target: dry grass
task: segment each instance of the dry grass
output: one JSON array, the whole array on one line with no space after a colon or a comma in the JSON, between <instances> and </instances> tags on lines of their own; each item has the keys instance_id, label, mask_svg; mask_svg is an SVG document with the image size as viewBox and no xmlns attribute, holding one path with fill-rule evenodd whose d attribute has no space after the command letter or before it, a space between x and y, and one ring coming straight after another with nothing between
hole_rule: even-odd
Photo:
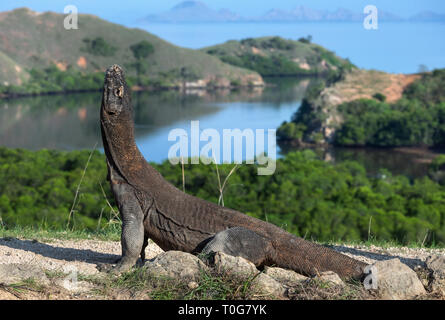
<instances>
[{"instance_id":1,"label":"dry grass","mask_svg":"<svg viewBox=\"0 0 445 320\"><path fill-rule=\"evenodd\" d=\"M299 283L289 288L288 293L290 299L293 300L373 300L378 298L371 293L365 290L363 286L359 283L350 282L343 286L332 284L334 283L324 282L319 280L311 279L311 280Z\"/></svg>"},{"instance_id":2,"label":"dry grass","mask_svg":"<svg viewBox=\"0 0 445 320\"><path fill-rule=\"evenodd\" d=\"M391 103L399 100L402 96L403 90L410 84L422 76L414 74L409 75L401 74L392 74L371 70L354 70L347 75L344 81L337 82L334 86L325 89L322 93L322 99L327 102L332 106L362 98L370 99L377 93L382 93L387 97L386 101Z\"/></svg>"},{"instance_id":3,"label":"dry grass","mask_svg":"<svg viewBox=\"0 0 445 320\"><path fill-rule=\"evenodd\" d=\"M51 284L43 285L32 279L28 279L19 283L8 285L0 285L0 300L149 300L273 300L277 298L262 294L261 289L253 284L254 277L242 277L227 273L217 273L213 271L203 271L195 286L190 287L187 280L178 280L166 277L155 277L147 275L144 268L136 268L119 276L104 274L97 276L79 276L79 281L88 284L89 289L77 292L71 292L60 286L60 280L67 276L61 272L47 272ZM346 282L343 286L315 279L309 279L287 287L287 299L292 300L378 300L379 298L374 292L365 290L359 282ZM426 295L416 298L416 300L443 300L444 296L439 293L429 291Z\"/></svg>"}]
</instances>

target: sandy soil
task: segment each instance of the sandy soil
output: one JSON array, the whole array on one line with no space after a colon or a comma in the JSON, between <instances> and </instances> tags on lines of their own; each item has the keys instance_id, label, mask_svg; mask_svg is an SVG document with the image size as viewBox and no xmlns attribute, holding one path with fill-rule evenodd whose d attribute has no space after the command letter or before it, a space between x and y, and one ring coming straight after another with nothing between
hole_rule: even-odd
<instances>
[{"instance_id":1,"label":"sandy soil","mask_svg":"<svg viewBox=\"0 0 445 320\"><path fill-rule=\"evenodd\" d=\"M101 263L111 263L117 259L121 253L121 247L119 242L92 240L53 240L49 242L40 242L35 240L31 240L11 238L0 239L0 264L22 263L36 265L46 270L59 271L63 271L68 267L76 267L79 272L88 275L98 274L96 266ZM385 260L394 258L398 258L413 269L418 266L424 266L424 262L429 255L438 254L445 255L445 249L407 248L381 248L373 246L369 247L361 246L341 246L339 245L332 248L354 258L368 263L372 263L379 260ZM151 259L155 257L163 251L154 243L151 240L146 250L146 259Z\"/></svg>"},{"instance_id":2,"label":"sandy soil","mask_svg":"<svg viewBox=\"0 0 445 320\"><path fill-rule=\"evenodd\" d=\"M11 238L0 239L0 264L9 264L16 263L37 265L45 270L58 271L63 271L69 266L70 268L74 266L80 273L88 275L96 274L99 272L96 267L98 263L111 263L120 257L121 251L121 246L119 242L92 240L81 240L77 241L69 240L53 240L49 242L41 242L34 240L30 240ZM146 259L153 258L163 251L151 241L146 249Z\"/></svg>"},{"instance_id":3,"label":"sandy soil","mask_svg":"<svg viewBox=\"0 0 445 320\"><path fill-rule=\"evenodd\" d=\"M93 240L59 240L41 241L12 238L0 238L0 265L9 265L13 264L30 265L49 271L57 271L69 274L73 271L85 275L100 275L96 265L103 263L113 263L121 254L120 242ZM143 291L135 295L128 291L116 290L102 294L96 292L97 288L88 281L78 281L75 288L67 287L64 277L47 281L43 289L33 289L29 286L21 289L0 284L0 300L68 300L117 299L121 300L132 299L150 299ZM331 248L354 258L370 264L376 261L397 258L413 269L424 266L426 258L431 255L445 255L445 249L407 248L387 248L360 246L336 245ZM150 241L146 251L146 259L151 259L163 252L156 244Z\"/></svg>"}]
</instances>

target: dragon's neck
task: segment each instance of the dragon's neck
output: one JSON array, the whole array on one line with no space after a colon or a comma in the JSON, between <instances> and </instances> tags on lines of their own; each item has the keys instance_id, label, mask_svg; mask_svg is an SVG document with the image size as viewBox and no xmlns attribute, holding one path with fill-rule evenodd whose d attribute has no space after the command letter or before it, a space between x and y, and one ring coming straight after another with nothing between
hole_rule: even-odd
<instances>
[{"instance_id":1,"label":"dragon's neck","mask_svg":"<svg viewBox=\"0 0 445 320\"><path fill-rule=\"evenodd\" d=\"M135 140L133 120L121 119L113 124L107 122L105 117L101 117L101 126L104 148L109 164L131 185L138 189L146 191L150 193L155 194L166 188L171 191L171 187L153 167L149 165L142 155L137 146Z\"/></svg>"},{"instance_id":2,"label":"dragon's neck","mask_svg":"<svg viewBox=\"0 0 445 320\"><path fill-rule=\"evenodd\" d=\"M145 161L136 144L134 132L133 122L131 121L119 121L119 123L115 125L106 124L103 120L102 123L102 133L104 149L108 159L115 167L119 171L121 175L129 181L143 166L142 165Z\"/></svg>"}]
</instances>

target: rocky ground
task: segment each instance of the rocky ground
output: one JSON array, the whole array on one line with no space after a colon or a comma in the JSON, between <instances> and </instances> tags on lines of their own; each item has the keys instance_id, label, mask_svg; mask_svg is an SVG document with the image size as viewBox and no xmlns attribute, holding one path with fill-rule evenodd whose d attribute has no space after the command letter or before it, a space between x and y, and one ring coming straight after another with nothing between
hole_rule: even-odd
<instances>
[{"instance_id":1,"label":"rocky ground","mask_svg":"<svg viewBox=\"0 0 445 320\"><path fill-rule=\"evenodd\" d=\"M311 279L302 276L292 271L276 268L267 268L261 273L249 262L241 258L218 253L210 258L202 259L185 253L172 251L165 253L155 244L151 242L146 250L144 276L151 277L164 276L184 283L185 291L196 292L197 288L203 288L202 272L209 274L245 276L254 293L245 297L250 299L261 298L298 299L443 299L445 291L445 249L407 248L385 248L369 246L333 245L333 249L374 266L371 271L378 279L377 286L367 279L367 290L360 284L345 283L336 274L328 272ZM109 277L98 271L97 265L113 263L120 256L121 248L119 242L92 240L48 240L42 241L12 238L0 238L0 299L113 299L150 298L149 294L135 294L135 290L122 295L122 290L106 292L102 290L105 282L97 280Z\"/></svg>"},{"instance_id":2,"label":"rocky ground","mask_svg":"<svg viewBox=\"0 0 445 320\"><path fill-rule=\"evenodd\" d=\"M399 100L402 96L403 92L408 85L421 78L421 75L415 74L392 74L379 71L371 70L356 69L346 75L344 79L324 89L315 100L311 102L313 112L317 113L322 112L326 115L318 128L313 128L313 131L322 133L326 142L331 142L333 138L335 131L343 122L343 118L340 112L336 109L341 104L359 99L373 99L374 95L378 93L385 95L386 102L393 103Z\"/></svg>"}]
</instances>

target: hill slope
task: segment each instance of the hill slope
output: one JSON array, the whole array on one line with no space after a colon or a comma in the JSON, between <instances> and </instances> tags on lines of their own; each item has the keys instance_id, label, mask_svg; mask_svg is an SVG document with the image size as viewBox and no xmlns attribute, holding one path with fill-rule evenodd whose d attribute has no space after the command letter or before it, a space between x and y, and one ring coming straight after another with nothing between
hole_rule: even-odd
<instances>
[{"instance_id":1,"label":"hill slope","mask_svg":"<svg viewBox=\"0 0 445 320\"><path fill-rule=\"evenodd\" d=\"M27 73L12 59L5 54L0 51L0 83L9 85L7 84L19 85L23 83L23 80L27 78Z\"/></svg>"},{"instance_id":2,"label":"hill slope","mask_svg":"<svg viewBox=\"0 0 445 320\"><path fill-rule=\"evenodd\" d=\"M325 74L353 68L349 60L340 58L330 51L316 44L310 43L311 38L302 38L298 41L288 40L278 37L262 37L264 38L246 39L239 41L232 40L220 45L213 46L201 49L202 51L220 58L224 62L237 66L253 70L264 76L283 76L314 75Z\"/></svg>"},{"instance_id":3,"label":"hill slope","mask_svg":"<svg viewBox=\"0 0 445 320\"><path fill-rule=\"evenodd\" d=\"M300 109L293 116L291 122L284 122L276 134L281 141L300 144L309 143L324 144L326 143L347 146L397 147L402 146L440 146L444 144L445 138L442 127L445 104L445 99L442 88L445 81L445 69L439 69L430 73L418 74L392 74L371 70L355 70L347 75L340 81L326 87L322 85L311 93L307 94Z\"/></svg>"},{"instance_id":4,"label":"hill slope","mask_svg":"<svg viewBox=\"0 0 445 320\"><path fill-rule=\"evenodd\" d=\"M116 63L125 66L130 75L136 75L135 68L129 68L137 61L129 47L144 40L152 44L154 51L146 60L148 67L148 76L153 79L160 79L170 84L177 84L177 80L181 78L181 70L186 71L188 78L194 81L203 80L198 83L205 86L210 83L220 85L226 85L233 81L244 83L262 83L261 77L256 73L238 68L222 63L219 59L198 51L177 47L145 31L138 29L130 29L117 24L111 23L91 15L79 15L79 28L75 30L65 30L63 22L65 15L50 12L38 13L25 8L20 8L12 11L0 13L0 67L3 71L0 80L3 85L5 81L9 83L20 84L20 80L23 75L18 72L7 72L17 70L29 70L33 68L41 70L55 64L59 70L79 70L85 73L90 73L96 71L103 71L110 65Z\"/></svg>"}]
</instances>

